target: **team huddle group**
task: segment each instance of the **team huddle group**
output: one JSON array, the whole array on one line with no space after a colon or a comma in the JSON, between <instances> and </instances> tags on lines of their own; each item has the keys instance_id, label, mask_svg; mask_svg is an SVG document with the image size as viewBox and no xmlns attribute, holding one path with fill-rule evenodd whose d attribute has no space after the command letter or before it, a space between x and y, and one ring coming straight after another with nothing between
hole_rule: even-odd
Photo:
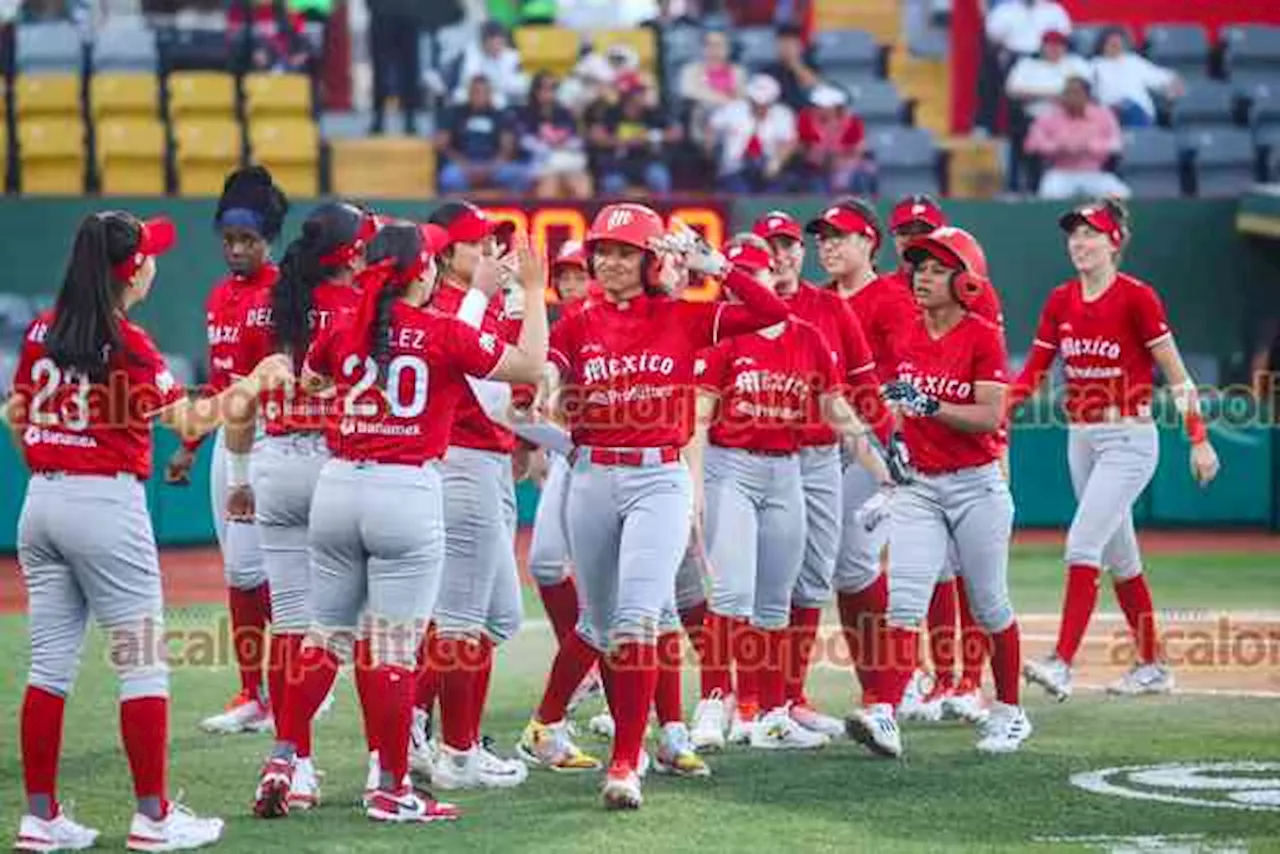
<instances>
[{"instance_id":1,"label":"team huddle group","mask_svg":"<svg viewBox=\"0 0 1280 854\"><path fill-rule=\"evenodd\" d=\"M1076 276L1051 292L1022 372L1010 377L1001 310L981 245L924 195L900 200L886 224L901 266L882 276L873 264L886 233L868 203L842 198L807 224L774 210L719 249L639 203L605 206L581 244L569 244L547 265L526 237L467 202L444 203L424 225L380 217L360 205L331 201L312 210L276 264L270 258L289 204L261 166L231 174L214 216L230 272L207 299L210 386L191 396L176 383L147 333L129 319L175 239L172 223L108 210L81 223L55 307L35 321L25 337L6 418L32 472L19 526L19 556L29 593L31 664L20 724L27 807L15 847L38 852L89 848L99 835L61 810L56 783L65 701L74 681L89 616L138 655L112 657L120 682L120 727L138 798L127 847L144 852L195 848L221 838L223 821L198 817L167 796L168 675L162 650L141 644L163 619L158 557L142 484L152 472L151 424L158 420L184 438L164 476L184 483L202 439L215 435L211 483L241 686L236 699L201 725L210 733L274 732L252 801L256 816L276 819L320 804L311 730L344 666L352 665L370 759L362 809L375 822L431 822L461 815L429 791L519 786L533 768L602 774L606 809L638 809L645 772L707 777L707 754L737 743L764 750L813 749L846 735L882 757L902 755L899 719L972 721L980 752L1015 752L1033 731L1018 694L1023 677L1062 700L1106 570L1138 647L1137 664L1112 689L1130 695L1171 690L1129 510L1155 469L1158 445L1149 407L1158 365L1186 421L1192 476L1207 484L1219 466L1157 293L1116 267L1131 234L1125 210L1111 200L1075 207L1059 220ZM1007 474L1008 421L1061 355L1065 367L1070 471L1080 506L1068 535L1062 628L1052 657L1024 662L1006 577L1014 509ZM540 701L509 760L480 735L495 650L521 626L514 481L527 476L542 486L528 563L559 644ZM833 600L860 695L841 720L818 711L804 693L823 608ZM569 714L585 696L603 693L607 707L589 726L613 742L605 762L575 745ZM697 660L701 697L688 724L681 703L682 633ZM693 276L718 281L722 296L709 303L679 298ZM806 235L814 237L827 284L802 281ZM987 661L995 684L992 702L980 690ZM547 284L558 297L555 325L548 324ZM921 653L920 626L927 623L928 667ZM657 742L645 748L652 714Z\"/></svg>"}]
</instances>

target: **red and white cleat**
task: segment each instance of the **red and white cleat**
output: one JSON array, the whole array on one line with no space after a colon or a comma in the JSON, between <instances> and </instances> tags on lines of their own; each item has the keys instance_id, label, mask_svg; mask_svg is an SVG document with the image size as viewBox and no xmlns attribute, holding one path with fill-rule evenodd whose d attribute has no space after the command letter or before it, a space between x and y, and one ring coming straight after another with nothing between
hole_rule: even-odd
<instances>
[{"instance_id":1,"label":"red and white cleat","mask_svg":"<svg viewBox=\"0 0 1280 854\"><path fill-rule=\"evenodd\" d=\"M44 819L28 814L21 818L18 834L13 846L14 851L35 852L50 852L83 850L94 846L99 835L99 831L77 823L60 810L56 815L49 819Z\"/></svg>"},{"instance_id":2,"label":"red and white cleat","mask_svg":"<svg viewBox=\"0 0 1280 854\"><path fill-rule=\"evenodd\" d=\"M200 725L201 729L211 734L230 734L263 732L271 730L274 724L270 709L263 701L242 691L229 702L222 712L204 719Z\"/></svg>"},{"instance_id":3,"label":"red and white cleat","mask_svg":"<svg viewBox=\"0 0 1280 854\"><path fill-rule=\"evenodd\" d=\"M289 795L293 787L294 763L288 760L273 757L264 766L255 795L254 813L257 817L266 819L284 817L288 815L290 807Z\"/></svg>"},{"instance_id":4,"label":"red and white cleat","mask_svg":"<svg viewBox=\"0 0 1280 854\"><path fill-rule=\"evenodd\" d=\"M642 804L642 798L640 778L634 769L624 763L615 763L609 767L602 790L602 799L605 810L637 810Z\"/></svg>"},{"instance_id":5,"label":"red and white cleat","mask_svg":"<svg viewBox=\"0 0 1280 854\"><path fill-rule=\"evenodd\" d=\"M403 785L398 791L376 790L370 798L366 811L367 817L374 821L390 823L426 823L457 820L462 814L461 810L454 804L436 801L426 790L417 790Z\"/></svg>"},{"instance_id":6,"label":"red and white cleat","mask_svg":"<svg viewBox=\"0 0 1280 854\"><path fill-rule=\"evenodd\" d=\"M200 818L182 805L172 802L164 818L157 821L141 814L134 814L127 842L127 849L131 851L148 852L161 852L198 849L221 839L225 824L221 818Z\"/></svg>"}]
</instances>

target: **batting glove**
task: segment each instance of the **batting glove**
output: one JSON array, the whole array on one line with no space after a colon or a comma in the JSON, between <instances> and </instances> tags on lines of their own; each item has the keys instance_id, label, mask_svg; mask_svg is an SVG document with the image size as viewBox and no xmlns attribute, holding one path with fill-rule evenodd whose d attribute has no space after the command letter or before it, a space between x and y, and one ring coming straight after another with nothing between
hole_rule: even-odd
<instances>
[{"instance_id":1,"label":"batting glove","mask_svg":"<svg viewBox=\"0 0 1280 854\"><path fill-rule=\"evenodd\" d=\"M886 384L883 389L884 398L889 404L894 404L908 416L919 417L927 417L935 415L940 408L940 402L937 398L920 391L917 387L909 382L900 380Z\"/></svg>"},{"instance_id":2,"label":"batting glove","mask_svg":"<svg viewBox=\"0 0 1280 854\"><path fill-rule=\"evenodd\" d=\"M889 516L891 493L888 489L881 489L859 507L855 515L865 531L869 533L874 531Z\"/></svg>"}]
</instances>

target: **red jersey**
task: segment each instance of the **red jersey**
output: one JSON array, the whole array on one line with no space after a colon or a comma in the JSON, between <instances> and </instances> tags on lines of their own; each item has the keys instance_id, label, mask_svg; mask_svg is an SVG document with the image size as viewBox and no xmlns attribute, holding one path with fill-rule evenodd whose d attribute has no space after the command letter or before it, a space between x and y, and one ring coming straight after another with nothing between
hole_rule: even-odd
<instances>
[{"instance_id":1,"label":"red jersey","mask_svg":"<svg viewBox=\"0 0 1280 854\"><path fill-rule=\"evenodd\" d=\"M922 315L900 332L902 357L897 366L897 378L912 383L923 392L945 402L960 404L974 404L976 383L1007 384L1007 358L1003 334L998 327L972 314L966 314L958 324L939 339L934 339L926 328ZM940 474L983 465L998 460L1000 446L997 433L967 433L949 426L934 417L904 417L902 421L902 431L914 466L924 474Z\"/></svg>"},{"instance_id":2,"label":"red jersey","mask_svg":"<svg viewBox=\"0 0 1280 854\"><path fill-rule=\"evenodd\" d=\"M699 353L694 372L700 385L721 395L716 414L707 435L712 445L773 454L796 453L802 445L801 436L821 421L820 396L839 387L838 357L818 328L799 319L787 321L781 334L773 339L757 332L735 336Z\"/></svg>"},{"instance_id":3,"label":"red jersey","mask_svg":"<svg viewBox=\"0 0 1280 854\"><path fill-rule=\"evenodd\" d=\"M496 368L507 346L493 335L473 329L458 319L396 301L392 308L385 390L377 386L378 366L371 356L363 356L368 343L355 339L348 323L319 335L306 356L306 368L335 380L337 408L325 431L331 454L341 459L417 466L445 455L457 405L469 388L465 375L485 378Z\"/></svg>"},{"instance_id":4,"label":"red jersey","mask_svg":"<svg viewBox=\"0 0 1280 854\"><path fill-rule=\"evenodd\" d=\"M969 311L994 324L1001 327L1005 326L1001 302L997 293L992 284L985 279L981 281L980 290L975 298L970 303L968 307Z\"/></svg>"},{"instance_id":5,"label":"red jersey","mask_svg":"<svg viewBox=\"0 0 1280 854\"><path fill-rule=\"evenodd\" d=\"M898 345L901 340L900 330L914 323L921 313L913 295L910 280L903 271L896 271L871 281L846 300L862 327L876 364L888 373L900 360L901 351Z\"/></svg>"},{"instance_id":6,"label":"red jersey","mask_svg":"<svg viewBox=\"0 0 1280 854\"><path fill-rule=\"evenodd\" d=\"M1078 279L1060 285L1050 295L1041 314L1033 346L1056 352L1063 358L1067 389L1065 408L1071 422L1091 422L1110 416L1149 416L1156 368L1150 349L1172 336L1165 309L1154 288L1122 272L1099 298L1087 302Z\"/></svg>"},{"instance_id":7,"label":"red jersey","mask_svg":"<svg viewBox=\"0 0 1280 854\"><path fill-rule=\"evenodd\" d=\"M549 358L559 368L565 388L564 406L575 445L628 448L684 447L690 439L695 418L693 404L693 372L696 353L728 337L750 332L783 318L758 314L742 304L689 302L664 296L642 295L622 303L600 302L560 321L552 331ZM764 292L765 302L777 299L749 277L736 269L729 274L730 287L740 292L749 289Z\"/></svg>"},{"instance_id":8,"label":"red jersey","mask_svg":"<svg viewBox=\"0 0 1280 854\"><path fill-rule=\"evenodd\" d=\"M515 448L515 438L509 429L492 421L485 412L468 385L458 405L448 445L498 453L511 453ZM495 297L489 301L480 331L487 333L506 343L516 343L521 322L506 315L503 308L503 301ZM456 316L466 294L466 290L442 284L432 296L430 307L443 315Z\"/></svg>"},{"instance_id":9,"label":"red jersey","mask_svg":"<svg viewBox=\"0 0 1280 854\"><path fill-rule=\"evenodd\" d=\"M263 393L259 402L267 435L282 435L299 432L313 432L323 430L333 407L333 398L315 398L297 389L291 391L277 389ZM256 292L244 302L240 339L233 358L236 364L252 367L264 358L279 351L272 312L272 289L266 288ZM323 282L313 290L310 318L312 340L352 316L358 309L361 297L359 290L353 287Z\"/></svg>"},{"instance_id":10,"label":"red jersey","mask_svg":"<svg viewBox=\"0 0 1280 854\"><path fill-rule=\"evenodd\" d=\"M238 362L236 356L245 317L245 306L259 290L269 290L279 278L279 269L273 264L267 263L251 276L232 274L219 281L210 293L206 303L206 319L209 353L209 384L214 394L230 386L236 376L248 375L256 363L246 365Z\"/></svg>"},{"instance_id":11,"label":"red jersey","mask_svg":"<svg viewBox=\"0 0 1280 854\"><path fill-rule=\"evenodd\" d=\"M46 353L45 340L53 319L52 310L39 316L26 331L13 383L14 395L22 402L13 409L16 424L22 428L22 447L27 465L32 471L113 476L124 472L145 480L152 474L152 418L157 411L181 399L186 393L173 377L157 347L142 328L123 318L120 323L121 348L109 354L106 384L91 383L88 378L58 367Z\"/></svg>"}]
</instances>

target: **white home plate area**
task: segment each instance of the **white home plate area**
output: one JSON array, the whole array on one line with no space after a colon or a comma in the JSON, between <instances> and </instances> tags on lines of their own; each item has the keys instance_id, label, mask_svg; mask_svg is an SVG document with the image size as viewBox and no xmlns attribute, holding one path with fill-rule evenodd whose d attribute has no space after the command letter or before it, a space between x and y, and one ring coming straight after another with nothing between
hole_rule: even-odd
<instances>
[{"instance_id":1,"label":"white home plate area","mask_svg":"<svg viewBox=\"0 0 1280 854\"><path fill-rule=\"evenodd\" d=\"M1208 762L1204 763L1173 763L1156 765L1119 767L1079 773L1069 778L1073 786L1099 794L1138 800L1148 800L1203 807L1252 811L1280 811L1280 762Z\"/></svg>"}]
</instances>

